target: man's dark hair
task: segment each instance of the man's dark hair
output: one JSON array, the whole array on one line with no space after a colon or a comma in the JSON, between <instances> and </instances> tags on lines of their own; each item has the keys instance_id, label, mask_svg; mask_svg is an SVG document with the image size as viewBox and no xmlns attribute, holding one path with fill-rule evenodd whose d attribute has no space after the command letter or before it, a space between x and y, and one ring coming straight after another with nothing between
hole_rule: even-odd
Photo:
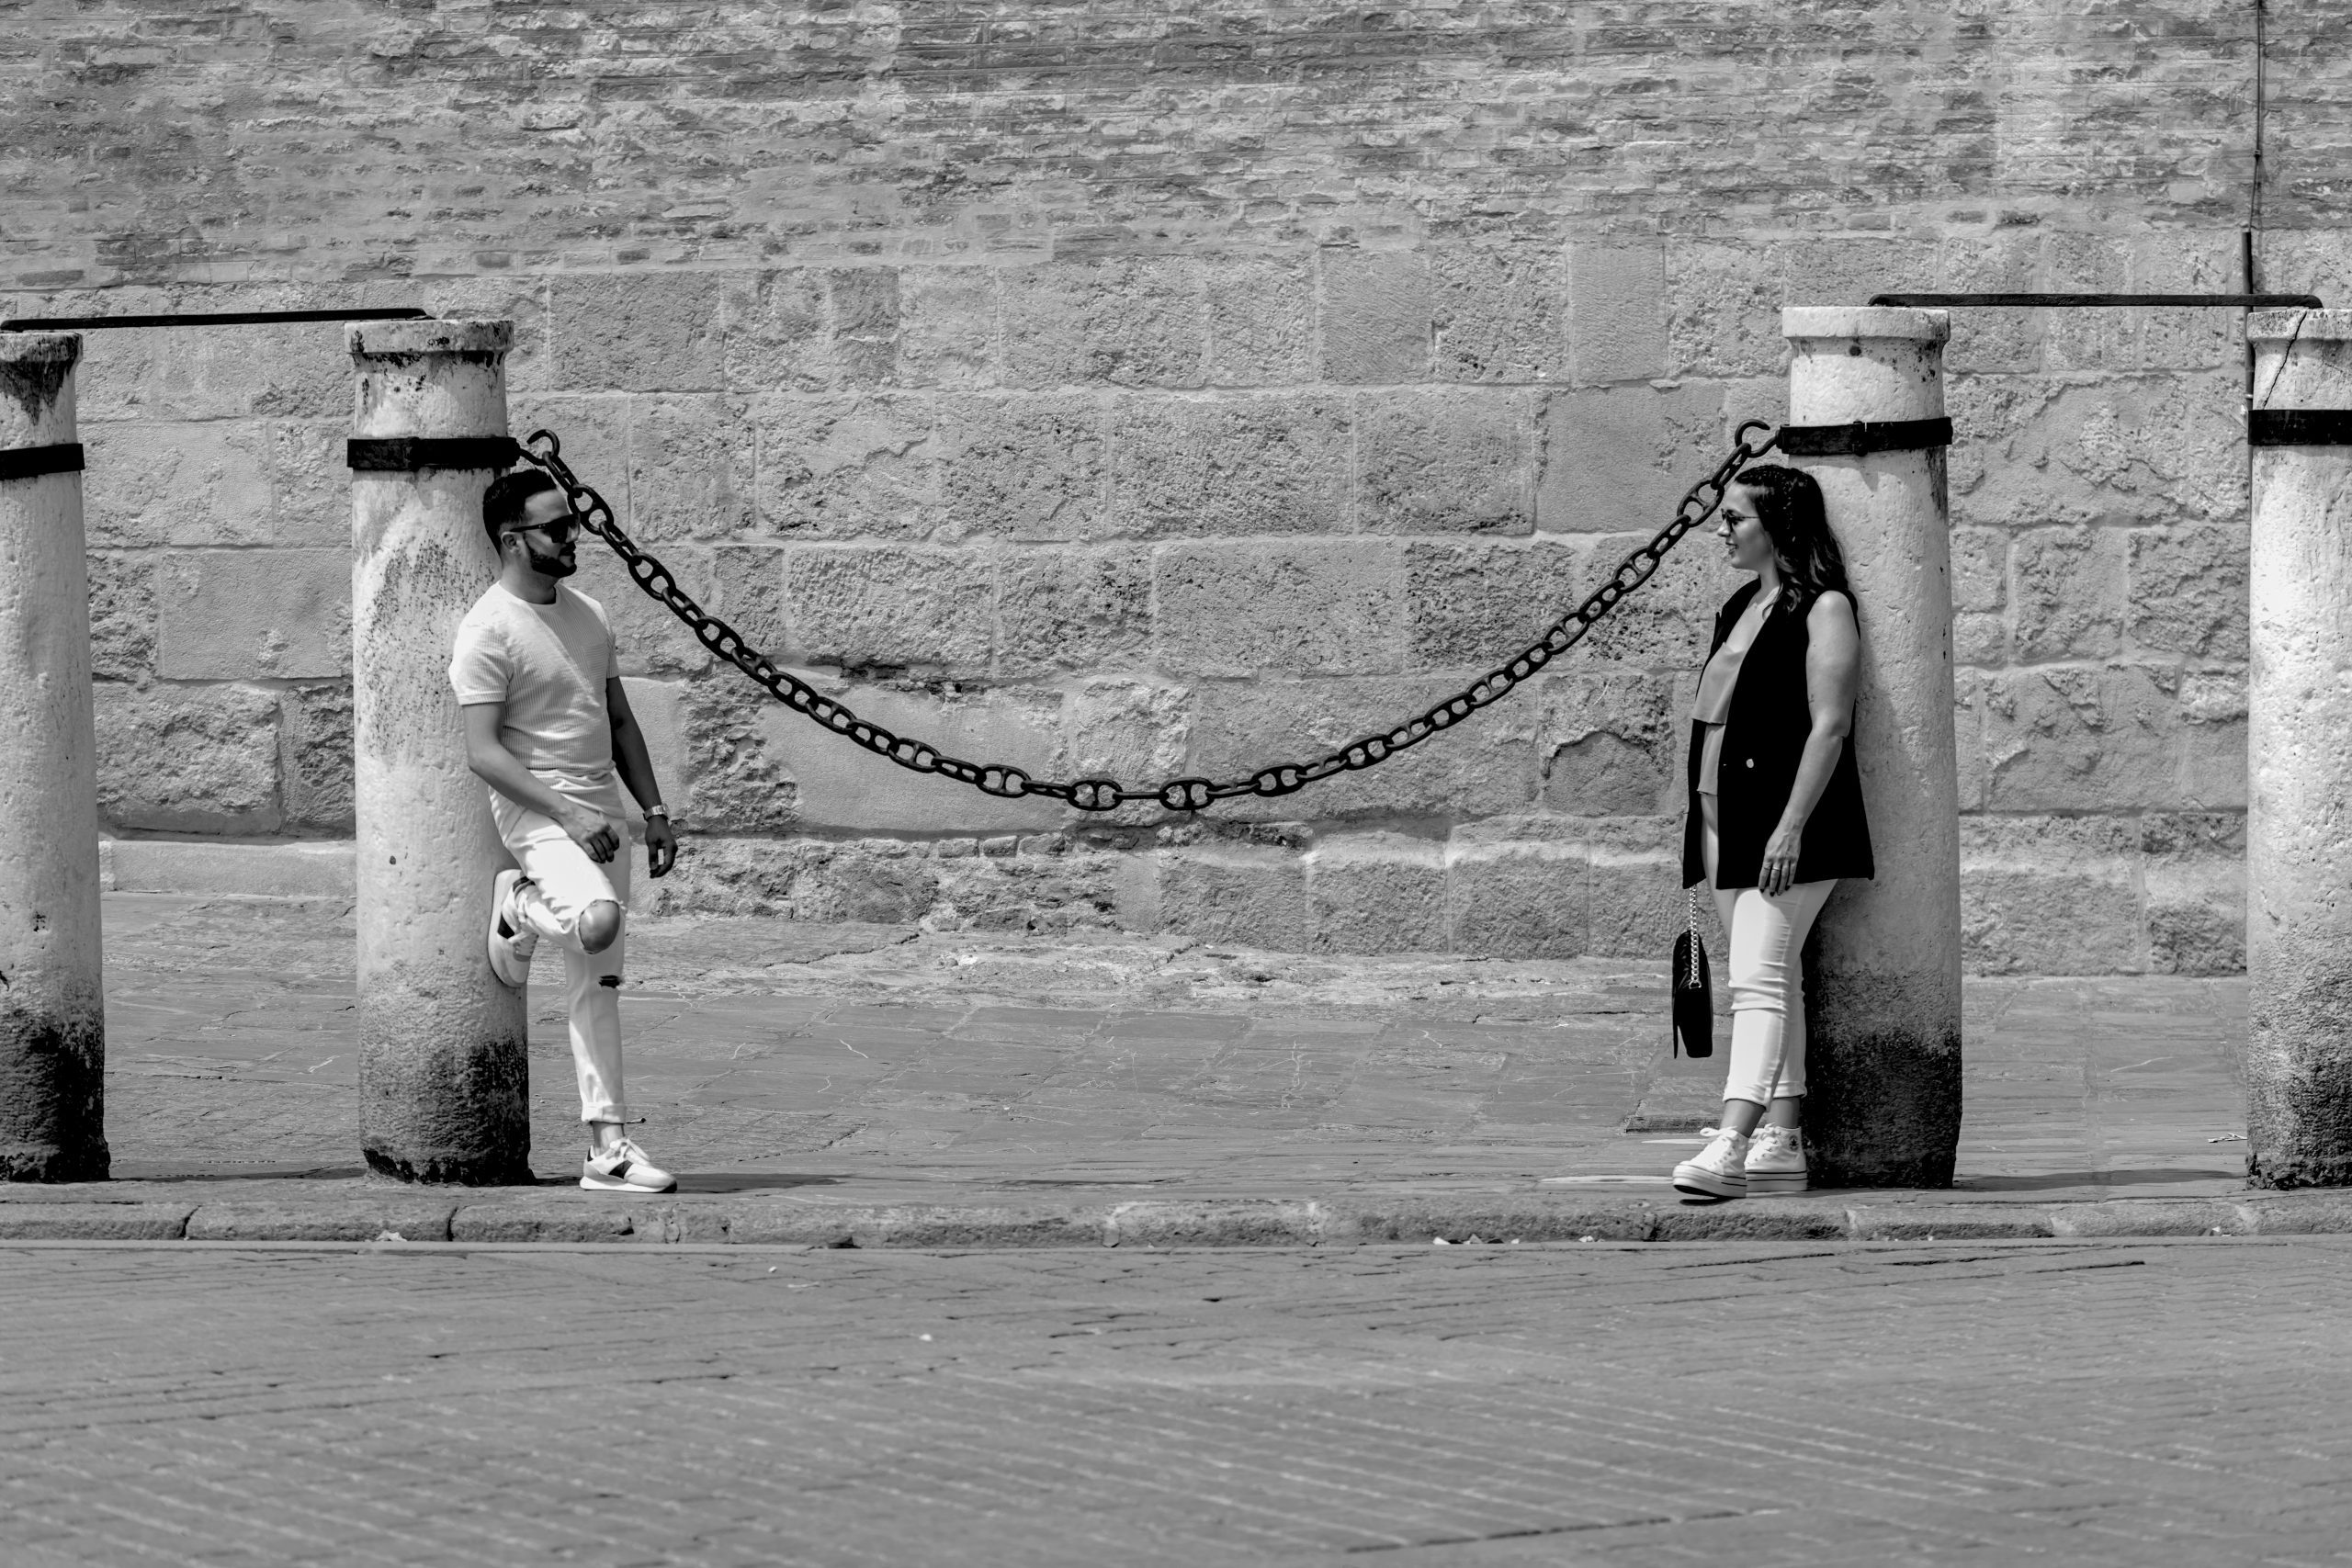
<instances>
[{"instance_id":1,"label":"man's dark hair","mask_svg":"<svg viewBox=\"0 0 2352 1568\"><path fill-rule=\"evenodd\" d=\"M501 536L505 530L523 521L526 503L537 494L560 489L553 478L543 470L533 468L503 474L493 480L483 494L482 510L484 525L494 551L503 551Z\"/></svg>"}]
</instances>

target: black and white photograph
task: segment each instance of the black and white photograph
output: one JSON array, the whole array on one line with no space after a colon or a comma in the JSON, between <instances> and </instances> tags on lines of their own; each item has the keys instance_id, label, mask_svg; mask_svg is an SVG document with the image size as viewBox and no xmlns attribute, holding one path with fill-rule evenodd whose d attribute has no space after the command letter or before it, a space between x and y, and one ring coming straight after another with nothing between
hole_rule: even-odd
<instances>
[{"instance_id":1,"label":"black and white photograph","mask_svg":"<svg viewBox=\"0 0 2352 1568\"><path fill-rule=\"evenodd\" d=\"M2310 1568L2352 1559L2352 0L0 0L0 1562L10 1568Z\"/></svg>"}]
</instances>

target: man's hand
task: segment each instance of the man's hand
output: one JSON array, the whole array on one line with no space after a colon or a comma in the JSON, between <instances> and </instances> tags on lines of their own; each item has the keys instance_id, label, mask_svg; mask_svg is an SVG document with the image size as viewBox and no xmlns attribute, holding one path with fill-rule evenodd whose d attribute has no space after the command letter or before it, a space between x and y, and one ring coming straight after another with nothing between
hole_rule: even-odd
<instances>
[{"instance_id":1,"label":"man's hand","mask_svg":"<svg viewBox=\"0 0 2352 1568\"><path fill-rule=\"evenodd\" d=\"M558 821L571 838L583 849L594 863L605 863L614 860L624 840L622 825L594 807L567 800Z\"/></svg>"},{"instance_id":2,"label":"man's hand","mask_svg":"<svg viewBox=\"0 0 2352 1568\"><path fill-rule=\"evenodd\" d=\"M620 778L635 799L650 813L662 810L662 800L641 729L635 719L622 679L615 675L606 681L606 703L611 717L614 761ZM648 815L645 834L650 874L657 878L665 875L675 863L676 835L665 815Z\"/></svg>"},{"instance_id":3,"label":"man's hand","mask_svg":"<svg viewBox=\"0 0 2352 1568\"><path fill-rule=\"evenodd\" d=\"M674 864L677 844L676 835L667 817L648 817L645 825L645 839L650 875L658 878L667 874Z\"/></svg>"}]
</instances>

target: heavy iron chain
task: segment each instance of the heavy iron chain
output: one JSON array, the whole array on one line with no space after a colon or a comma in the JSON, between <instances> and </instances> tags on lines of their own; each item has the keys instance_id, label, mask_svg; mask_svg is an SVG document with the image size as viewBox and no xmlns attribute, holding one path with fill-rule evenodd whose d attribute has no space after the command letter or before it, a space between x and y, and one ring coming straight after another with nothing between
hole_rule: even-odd
<instances>
[{"instance_id":1,"label":"heavy iron chain","mask_svg":"<svg viewBox=\"0 0 2352 1568\"><path fill-rule=\"evenodd\" d=\"M1751 445L1749 432L1772 429L1763 421L1740 424L1730 454L1683 497L1671 522L1623 560L1606 581L1519 655L1463 691L1383 734L1363 738L1307 763L1279 763L1227 782L1187 776L1132 789L1110 778L1043 781L1011 764L970 762L865 720L750 647L735 629L695 603L659 559L638 547L618 525L606 501L579 479L561 457L560 440L550 430L535 430L523 447L523 457L549 474L562 489L574 515L620 557L639 587L668 607L714 655L740 670L789 707L910 772L941 775L1003 798L1048 796L1086 811L1106 811L1130 801L1153 800L1170 810L1195 810L1236 795L1282 796L1339 773L1370 768L1494 704L1577 644L1629 593L1645 584L1675 545L1713 513L1740 469L1774 448L1777 435Z\"/></svg>"}]
</instances>

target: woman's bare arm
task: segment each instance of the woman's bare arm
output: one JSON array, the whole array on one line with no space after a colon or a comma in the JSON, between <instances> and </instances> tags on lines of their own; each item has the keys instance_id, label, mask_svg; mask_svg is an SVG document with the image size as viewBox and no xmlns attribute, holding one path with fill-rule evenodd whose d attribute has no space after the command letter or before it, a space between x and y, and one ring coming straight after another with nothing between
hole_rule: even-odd
<instances>
[{"instance_id":1,"label":"woman's bare arm","mask_svg":"<svg viewBox=\"0 0 2352 1568\"><path fill-rule=\"evenodd\" d=\"M1778 895L1792 885L1804 828L1826 788L1849 737L1860 672L1860 641L1850 599L1835 592L1820 595L1808 613L1807 694L1811 725L1791 794L1779 823L1767 844L1758 886L1769 895Z\"/></svg>"}]
</instances>

